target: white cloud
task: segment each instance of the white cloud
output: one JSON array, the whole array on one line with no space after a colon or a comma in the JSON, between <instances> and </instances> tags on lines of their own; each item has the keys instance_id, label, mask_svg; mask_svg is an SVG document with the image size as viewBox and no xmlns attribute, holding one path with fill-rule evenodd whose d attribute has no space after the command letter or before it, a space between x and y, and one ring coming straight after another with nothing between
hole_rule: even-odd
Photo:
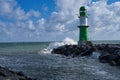
<instances>
[{"instance_id":1,"label":"white cloud","mask_svg":"<svg viewBox=\"0 0 120 80\"><path fill-rule=\"evenodd\" d=\"M90 14L89 18L90 30L90 37L93 39L110 40L108 39L112 40L119 39L118 37L120 37L120 35L118 34L120 31L120 22L119 24L120 18L120 14L118 14L120 5L116 5L119 3L120 3L120 2L116 2L111 4L112 5L107 5L106 2L100 1L93 3L91 7L89 7L89 10L88 10Z\"/></svg>"},{"instance_id":2,"label":"white cloud","mask_svg":"<svg viewBox=\"0 0 120 80\"><path fill-rule=\"evenodd\" d=\"M120 37L120 35L118 34L117 34L120 30L120 22L119 24L120 18L120 7L119 9L120 5L119 6L120 2L116 2L109 5L107 4L106 0L102 0L95 2L93 2L90 4L89 5L90 1L88 2L87 0L81 1L83 0L73 0L69 2L69 0L59 0L57 1L58 7L58 13L55 14L56 19L54 19L56 22L57 23L61 21L61 24L64 24L65 30L71 31L72 34L72 31L76 31L76 33L78 33L77 30L76 26L79 25L78 19L74 16L76 12L77 14L78 12L78 10L81 5L86 5L86 6L88 10L89 18L88 16L89 20L89 25L90 25L89 29L90 37L92 37L92 39L98 39L98 35L99 37L99 39L118 39L118 36ZM116 36L112 37L109 36L113 33L114 35L118 35L115 37ZM101 37L99 36L104 36L103 35L107 37ZM56 17L56 16L58 16L60 17ZM76 38L78 36L77 34ZM69 22L71 23L68 23Z\"/></svg>"},{"instance_id":3,"label":"white cloud","mask_svg":"<svg viewBox=\"0 0 120 80\"><path fill-rule=\"evenodd\" d=\"M10 39L7 38L11 38L11 41L13 40L14 42L14 37L16 38L15 40L19 39L22 40L23 38L23 41L25 37L26 39L32 34L33 34L32 36L36 35L37 34L39 33L35 33L37 29L38 26L36 22L39 20L37 20L40 16L40 12L33 10L31 10L27 12L23 11L25 10L23 9L19 6L18 5L16 1L14 0L0 0L0 6L1 4L0 11L0 33L1 33L0 35L3 36L4 34L4 37L2 37L1 36L0 41L4 40L5 41L9 41ZM6 39L1 39L4 38ZM18 38L16 37L20 37ZM20 38L21 37L21 39Z\"/></svg>"},{"instance_id":4,"label":"white cloud","mask_svg":"<svg viewBox=\"0 0 120 80\"><path fill-rule=\"evenodd\" d=\"M22 10L19 6L18 8L17 4L15 0L0 0L0 6L1 4L0 11L0 16L6 17L10 19L15 19L19 20L20 19L24 19L25 18L25 14L24 10Z\"/></svg>"},{"instance_id":5,"label":"white cloud","mask_svg":"<svg viewBox=\"0 0 120 80\"><path fill-rule=\"evenodd\" d=\"M43 18L39 19L38 18L37 24L39 27L43 27L46 22L47 21Z\"/></svg>"},{"instance_id":6,"label":"white cloud","mask_svg":"<svg viewBox=\"0 0 120 80\"><path fill-rule=\"evenodd\" d=\"M40 15L39 11L31 10L27 13L27 15L28 17L32 16L37 17L41 16Z\"/></svg>"},{"instance_id":7,"label":"white cloud","mask_svg":"<svg viewBox=\"0 0 120 80\"><path fill-rule=\"evenodd\" d=\"M1 15L8 14L12 12L14 7L16 4L14 1L14 0L13 1L9 0L0 0L0 5L1 5L0 9L0 13ZM12 6L11 7L11 5L12 5Z\"/></svg>"},{"instance_id":8,"label":"white cloud","mask_svg":"<svg viewBox=\"0 0 120 80\"><path fill-rule=\"evenodd\" d=\"M56 11L52 12L51 13L50 17L48 19L42 18L41 19L41 15L39 11L31 10L27 12L23 11L25 10L21 8L15 0L0 0L0 6L1 4L0 11L0 19L1 17L0 24L0 35L5 37L0 37L0 41L37 41L52 40L50 41L56 40L60 40L66 37L70 37L75 39L78 40L79 30L77 27L79 25L79 21L77 15L75 14L79 14L79 10L80 6L84 5L87 7L89 16L88 18L89 20L89 26L90 24L89 31L90 39L120 39L119 37L120 37L119 33L120 31L120 8L120 1L108 5L106 2L107 1L100 0L95 2L91 2L91 0L56 0ZM15 36L15 40L14 38Z\"/></svg>"},{"instance_id":9,"label":"white cloud","mask_svg":"<svg viewBox=\"0 0 120 80\"><path fill-rule=\"evenodd\" d=\"M19 7L16 1L14 0L0 0L0 6L1 4L0 11L0 16L6 17L10 19L11 19L15 20L13 19L17 20L27 20L31 18L32 17L39 17L40 15L41 14L37 11L33 10L31 10L27 12L25 12L23 8L22 10L20 6Z\"/></svg>"},{"instance_id":10,"label":"white cloud","mask_svg":"<svg viewBox=\"0 0 120 80\"><path fill-rule=\"evenodd\" d=\"M35 30L35 25L34 27L33 21L30 20L26 23L28 23L28 26L30 30Z\"/></svg>"}]
</instances>

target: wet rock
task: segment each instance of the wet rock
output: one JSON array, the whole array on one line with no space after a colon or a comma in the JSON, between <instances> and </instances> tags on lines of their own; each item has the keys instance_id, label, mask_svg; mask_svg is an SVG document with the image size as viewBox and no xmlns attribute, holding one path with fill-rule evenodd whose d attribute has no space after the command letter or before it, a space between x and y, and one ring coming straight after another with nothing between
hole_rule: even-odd
<instances>
[{"instance_id":1,"label":"wet rock","mask_svg":"<svg viewBox=\"0 0 120 80\"><path fill-rule=\"evenodd\" d=\"M0 65L0 80L37 80L35 79L30 78L23 74L25 73L22 72L17 72L10 70L7 68L1 67Z\"/></svg>"},{"instance_id":2,"label":"wet rock","mask_svg":"<svg viewBox=\"0 0 120 80\"><path fill-rule=\"evenodd\" d=\"M107 45L109 44L105 45L104 44L104 49L102 45L102 49L100 45L99 47L100 47L99 51L104 51L104 53L101 53L100 57L99 58L100 62L108 63L112 66L120 66L119 64L120 54L120 48L117 44L117 47L115 44L111 45L113 44Z\"/></svg>"},{"instance_id":3,"label":"wet rock","mask_svg":"<svg viewBox=\"0 0 120 80\"><path fill-rule=\"evenodd\" d=\"M55 49L53 49L52 53L55 54L61 54L67 56L73 55L72 56L74 57L79 55L82 56L86 56L92 54L92 53L94 49L93 47L89 46L85 46L71 45L64 45L66 46L62 46Z\"/></svg>"},{"instance_id":4,"label":"wet rock","mask_svg":"<svg viewBox=\"0 0 120 80\"><path fill-rule=\"evenodd\" d=\"M85 48L85 51L81 53L81 56L90 56L91 55L94 50L95 52L94 47L88 46Z\"/></svg>"},{"instance_id":5,"label":"wet rock","mask_svg":"<svg viewBox=\"0 0 120 80\"><path fill-rule=\"evenodd\" d=\"M6 75L2 72L0 72L0 76L6 77Z\"/></svg>"},{"instance_id":6,"label":"wet rock","mask_svg":"<svg viewBox=\"0 0 120 80\"><path fill-rule=\"evenodd\" d=\"M116 61L116 66L120 66L120 59Z\"/></svg>"},{"instance_id":7,"label":"wet rock","mask_svg":"<svg viewBox=\"0 0 120 80\"><path fill-rule=\"evenodd\" d=\"M108 63L112 66L116 66L118 64L113 60Z\"/></svg>"},{"instance_id":8,"label":"wet rock","mask_svg":"<svg viewBox=\"0 0 120 80\"><path fill-rule=\"evenodd\" d=\"M90 56L94 51L97 52L97 51L101 53L100 54L99 58L98 58L100 62L105 63L107 63L111 65L112 66L120 66L120 44L94 44L94 46L91 42L90 45L85 45L81 46L75 45L66 45L53 49L52 53L55 54L62 54L62 55L75 57L80 56Z\"/></svg>"},{"instance_id":9,"label":"wet rock","mask_svg":"<svg viewBox=\"0 0 120 80\"><path fill-rule=\"evenodd\" d=\"M17 75L21 76L25 76L23 72L19 71L21 72L16 72Z\"/></svg>"},{"instance_id":10,"label":"wet rock","mask_svg":"<svg viewBox=\"0 0 120 80\"><path fill-rule=\"evenodd\" d=\"M115 51L114 50L114 54L116 54L120 59L120 49L119 49Z\"/></svg>"},{"instance_id":11,"label":"wet rock","mask_svg":"<svg viewBox=\"0 0 120 80\"><path fill-rule=\"evenodd\" d=\"M110 54L106 52L102 51L101 50L101 55L99 57L99 61L103 63L105 63L109 62L109 58Z\"/></svg>"}]
</instances>

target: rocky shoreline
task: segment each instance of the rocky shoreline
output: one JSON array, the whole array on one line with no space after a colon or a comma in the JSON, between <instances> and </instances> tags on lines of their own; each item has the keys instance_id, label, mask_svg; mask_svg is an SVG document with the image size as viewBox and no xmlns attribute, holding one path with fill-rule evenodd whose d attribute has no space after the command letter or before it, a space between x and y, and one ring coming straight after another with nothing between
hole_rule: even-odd
<instances>
[{"instance_id":1,"label":"rocky shoreline","mask_svg":"<svg viewBox=\"0 0 120 80\"><path fill-rule=\"evenodd\" d=\"M52 51L53 54L61 54L62 55L75 57L80 56L88 56L92 55L93 52L97 52L101 54L100 55L99 58L98 58L100 62L105 63L107 63L111 65L112 66L120 66L120 44L93 44L95 45L91 44L86 46L71 45L67 45L61 46L57 48L54 48Z\"/></svg>"},{"instance_id":2,"label":"rocky shoreline","mask_svg":"<svg viewBox=\"0 0 120 80\"><path fill-rule=\"evenodd\" d=\"M10 70L7 68L0 66L0 80L35 80L37 79L33 79L28 77L22 72L18 72Z\"/></svg>"}]
</instances>

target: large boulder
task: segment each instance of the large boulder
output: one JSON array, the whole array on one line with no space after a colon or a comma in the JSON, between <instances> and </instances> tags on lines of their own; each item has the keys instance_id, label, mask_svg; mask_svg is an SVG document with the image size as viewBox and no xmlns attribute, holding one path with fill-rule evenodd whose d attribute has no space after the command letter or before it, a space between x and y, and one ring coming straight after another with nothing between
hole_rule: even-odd
<instances>
[{"instance_id":1,"label":"large boulder","mask_svg":"<svg viewBox=\"0 0 120 80\"><path fill-rule=\"evenodd\" d=\"M114 62L116 66L120 66L120 49L117 50L113 52L115 53L111 54L110 58L113 62L114 60Z\"/></svg>"},{"instance_id":2,"label":"large boulder","mask_svg":"<svg viewBox=\"0 0 120 80\"><path fill-rule=\"evenodd\" d=\"M108 63L112 66L120 66L120 50L118 50L114 49L112 54L111 52L110 54L109 50L107 53L107 49L105 53L105 51L101 51L101 55L99 57L99 61L103 63Z\"/></svg>"},{"instance_id":3,"label":"large boulder","mask_svg":"<svg viewBox=\"0 0 120 80\"><path fill-rule=\"evenodd\" d=\"M99 61L103 63L108 63L109 61L110 54L108 52L102 51L101 50L101 55L99 57Z\"/></svg>"}]
</instances>

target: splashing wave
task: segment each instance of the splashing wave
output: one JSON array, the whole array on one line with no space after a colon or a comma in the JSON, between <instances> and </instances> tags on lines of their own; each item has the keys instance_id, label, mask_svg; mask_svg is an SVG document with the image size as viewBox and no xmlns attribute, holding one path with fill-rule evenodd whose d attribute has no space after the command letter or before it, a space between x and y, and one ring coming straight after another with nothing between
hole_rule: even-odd
<instances>
[{"instance_id":1,"label":"splashing wave","mask_svg":"<svg viewBox=\"0 0 120 80\"><path fill-rule=\"evenodd\" d=\"M74 40L70 38L66 37L63 41L59 42L50 43L48 47L46 48L48 49L44 49L38 52L39 53L51 53L52 49L56 48L60 46L67 45L73 45L78 43Z\"/></svg>"}]
</instances>

